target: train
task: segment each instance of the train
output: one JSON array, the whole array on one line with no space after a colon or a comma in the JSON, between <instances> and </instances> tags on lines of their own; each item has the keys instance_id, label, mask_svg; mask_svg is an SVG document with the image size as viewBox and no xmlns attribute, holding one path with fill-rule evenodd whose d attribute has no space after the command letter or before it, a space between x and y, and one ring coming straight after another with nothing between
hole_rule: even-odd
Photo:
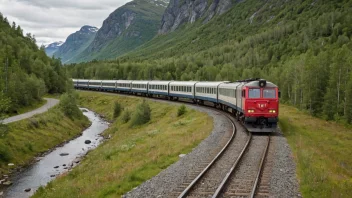
<instances>
[{"instance_id":1,"label":"train","mask_svg":"<svg viewBox=\"0 0 352 198\"><path fill-rule=\"evenodd\" d=\"M264 132L269 133L276 132L277 128L279 109L279 101L280 93L277 85L264 79L252 78L253 79L239 80L235 82L223 81L216 82L190 81L167 81L117 80L99 80L77 79L72 79L74 88L79 89L124 93L150 97L164 98L170 100L186 99L199 104L210 104L225 111L230 112L237 120L241 122L249 132L256 133Z\"/></svg>"}]
</instances>

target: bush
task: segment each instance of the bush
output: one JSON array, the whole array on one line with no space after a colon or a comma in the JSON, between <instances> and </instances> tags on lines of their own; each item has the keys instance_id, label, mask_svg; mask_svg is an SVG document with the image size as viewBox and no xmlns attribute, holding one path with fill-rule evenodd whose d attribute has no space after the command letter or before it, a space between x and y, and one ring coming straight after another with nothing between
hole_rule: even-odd
<instances>
[{"instance_id":1,"label":"bush","mask_svg":"<svg viewBox=\"0 0 352 198\"><path fill-rule=\"evenodd\" d=\"M73 92L69 92L64 94L60 97L60 101L59 105L62 112L67 116L72 119L72 118L76 117L80 117L83 115L82 113L77 106L76 99L76 97Z\"/></svg>"},{"instance_id":2,"label":"bush","mask_svg":"<svg viewBox=\"0 0 352 198\"><path fill-rule=\"evenodd\" d=\"M127 123L131 118L131 113L127 108L125 111L124 109L121 119L123 123Z\"/></svg>"},{"instance_id":3,"label":"bush","mask_svg":"<svg viewBox=\"0 0 352 198\"><path fill-rule=\"evenodd\" d=\"M186 111L186 106L185 105L181 105L178 109L177 116L179 117L185 114L187 110Z\"/></svg>"},{"instance_id":4,"label":"bush","mask_svg":"<svg viewBox=\"0 0 352 198\"><path fill-rule=\"evenodd\" d=\"M132 126L136 126L144 124L150 121L151 117L151 110L149 105L144 99L143 102L139 103L137 106L132 118L132 122L131 124Z\"/></svg>"},{"instance_id":5,"label":"bush","mask_svg":"<svg viewBox=\"0 0 352 198\"><path fill-rule=\"evenodd\" d=\"M113 117L116 118L120 116L121 112L122 109L120 104L116 101L115 100L114 107Z\"/></svg>"},{"instance_id":6,"label":"bush","mask_svg":"<svg viewBox=\"0 0 352 198\"><path fill-rule=\"evenodd\" d=\"M9 162L11 160L11 156L9 152L8 148L4 147L6 146L0 145L0 162Z\"/></svg>"}]
</instances>

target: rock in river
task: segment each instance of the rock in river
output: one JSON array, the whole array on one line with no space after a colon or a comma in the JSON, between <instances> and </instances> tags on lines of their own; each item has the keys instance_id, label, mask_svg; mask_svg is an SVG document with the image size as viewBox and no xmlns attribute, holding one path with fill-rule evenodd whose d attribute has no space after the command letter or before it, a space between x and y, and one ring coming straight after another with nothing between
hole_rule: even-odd
<instances>
[{"instance_id":1,"label":"rock in river","mask_svg":"<svg viewBox=\"0 0 352 198\"><path fill-rule=\"evenodd\" d=\"M90 144L92 142L89 140L85 140L85 144Z\"/></svg>"},{"instance_id":2,"label":"rock in river","mask_svg":"<svg viewBox=\"0 0 352 198\"><path fill-rule=\"evenodd\" d=\"M23 191L27 192L31 191L31 188L28 188Z\"/></svg>"},{"instance_id":3,"label":"rock in river","mask_svg":"<svg viewBox=\"0 0 352 198\"><path fill-rule=\"evenodd\" d=\"M69 153L61 153L60 156L65 156L69 155Z\"/></svg>"},{"instance_id":4,"label":"rock in river","mask_svg":"<svg viewBox=\"0 0 352 198\"><path fill-rule=\"evenodd\" d=\"M58 166L53 167L56 169L60 167Z\"/></svg>"}]
</instances>

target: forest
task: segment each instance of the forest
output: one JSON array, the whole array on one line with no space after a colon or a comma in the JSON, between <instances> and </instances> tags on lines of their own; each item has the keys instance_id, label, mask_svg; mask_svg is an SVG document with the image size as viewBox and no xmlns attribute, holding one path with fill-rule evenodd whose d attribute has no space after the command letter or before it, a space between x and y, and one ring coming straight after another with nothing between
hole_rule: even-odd
<instances>
[{"instance_id":1,"label":"forest","mask_svg":"<svg viewBox=\"0 0 352 198\"><path fill-rule=\"evenodd\" d=\"M35 102L41 101L44 94L49 93L61 93L65 91L68 80L66 73L59 59L50 58L46 56L43 47L39 48L36 44L35 36L28 33L25 36L20 26L13 23L10 26L8 19L0 13L0 117L10 114L16 114L20 108L26 107L31 105Z\"/></svg>"}]
</instances>

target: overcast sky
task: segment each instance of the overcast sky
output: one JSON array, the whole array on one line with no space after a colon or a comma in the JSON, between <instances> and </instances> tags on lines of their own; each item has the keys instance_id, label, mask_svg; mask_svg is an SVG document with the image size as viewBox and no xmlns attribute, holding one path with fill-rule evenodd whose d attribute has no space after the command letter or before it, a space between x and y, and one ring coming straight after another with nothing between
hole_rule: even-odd
<instances>
[{"instance_id":1,"label":"overcast sky","mask_svg":"<svg viewBox=\"0 0 352 198\"><path fill-rule=\"evenodd\" d=\"M132 0L0 0L0 12L12 22L13 21L21 26L25 33L29 32L35 35L38 45L47 44L58 41L65 41L68 35L80 29L84 25L91 25L100 28L103 22L112 11Z\"/></svg>"}]
</instances>

